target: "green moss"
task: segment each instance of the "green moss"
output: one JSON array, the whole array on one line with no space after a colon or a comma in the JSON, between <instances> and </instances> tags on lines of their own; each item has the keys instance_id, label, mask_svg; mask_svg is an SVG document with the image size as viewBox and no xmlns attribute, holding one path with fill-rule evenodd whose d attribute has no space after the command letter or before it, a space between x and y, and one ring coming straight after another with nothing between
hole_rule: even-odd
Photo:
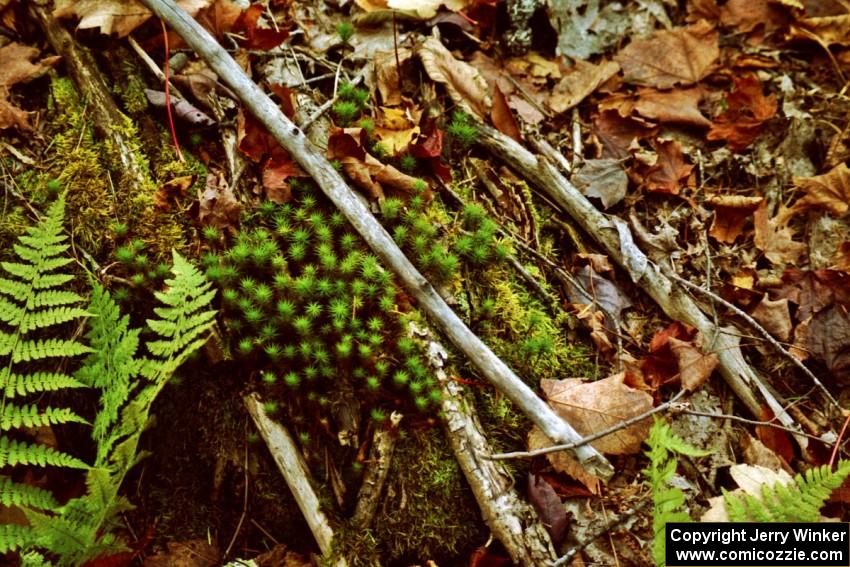
<instances>
[{"instance_id":1,"label":"green moss","mask_svg":"<svg viewBox=\"0 0 850 567\"><path fill-rule=\"evenodd\" d=\"M390 474L385 489L387 495L377 513L374 533L384 550L385 563L421 561L425 558L456 557L462 555L486 540L486 533L480 527L480 512L467 486L460 469L440 429L432 428L401 433L395 450Z\"/></svg>"}]
</instances>

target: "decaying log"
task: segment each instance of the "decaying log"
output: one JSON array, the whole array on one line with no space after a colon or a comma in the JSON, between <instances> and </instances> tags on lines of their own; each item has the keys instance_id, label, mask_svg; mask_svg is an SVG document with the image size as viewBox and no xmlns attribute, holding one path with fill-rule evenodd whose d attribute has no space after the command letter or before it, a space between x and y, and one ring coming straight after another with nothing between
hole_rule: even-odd
<instances>
[{"instance_id":1,"label":"decaying log","mask_svg":"<svg viewBox=\"0 0 850 567\"><path fill-rule=\"evenodd\" d=\"M759 398L763 399L783 425L798 428L795 422L745 359L739 345L738 334L732 329L719 327L704 313L687 293L664 274L662 268L650 261L634 242L628 225L620 219L600 213L558 170L556 166L544 159L540 159L510 138L485 125L478 125L479 136L477 142L503 161L538 189L554 200L585 232L591 236L616 263L628 272L634 283L642 288L662 309L669 318L695 327L706 339L706 348L717 354L721 376L753 415L759 416L761 411ZM801 445L805 447L805 438L797 437Z\"/></svg>"},{"instance_id":2,"label":"decaying log","mask_svg":"<svg viewBox=\"0 0 850 567\"><path fill-rule=\"evenodd\" d=\"M414 336L425 341L428 361L441 386L443 396L440 408L444 416L444 427L453 452L475 497L481 511L483 519L493 534L502 544L516 564L532 566L549 565L557 558L549 535L534 509L516 493L512 477L501 463L490 458L492 450L483 432L473 405L458 382L450 379L444 369L447 353L444 347L428 333L411 325L411 331Z\"/></svg>"},{"instance_id":3,"label":"decaying log","mask_svg":"<svg viewBox=\"0 0 850 567\"><path fill-rule=\"evenodd\" d=\"M376 429L372 437L372 443L369 453L367 466L358 495L357 502L351 521L352 526L357 529L368 529L374 519L392 461L392 457L397 439L398 428L402 415L394 411L389 417L389 427Z\"/></svg>"},{"instance_id":4,"label":"decaying log","mask_svg":"<svg viewBox=\"0 0 850 567\"><path fill-rule=\"evenodd\" d=\"M406 289L417 301L419 306L470 360L478 370L512 401L557 444L580 440L581 436L563 420L468 328L406 257L390 236L327 160L309 141L303 132L286 117L275 103L245 74L243 70L203 27L170 0L142 0L145 5L180 35L184 40L239 97L242 102L313 179L324 193L342 213L386 266L396 274ZM585 467L599 477L608 478L613 474L613 467L600 453L590 446L582 446L575 454Z\"/></svg>"},{"instance_id":5,"label":"decaying log","mask_svg":"<svg viewBox=\"0 0 850 567\"><path fill-rule=\"evenodd\" d=\"M111 151L109 157L119 161L109 165L121 177L119 185L131 194L143 194L150 189L144 185L149 175L139 166L144 160L139 159L132 140L128 140L124 128L130 119L119 110L93 58L87 49L79 45L66 29L52 14L52 3L48 0L34 0L27 3L30 13L42 28L49 42L56 53L62 56L68 72L80 92L84 93L87 98L87 110L90 114L96 131L102 136Z\"/></svg>"},{"instance_id":6,"label":"decaying log","mask_svg":"<svg viewBox=\"0 0 850 567\"><path fill-rule=\"evenodd\" d=\"M331 557L334 533L325 515L321 509L318 497L310 484L308 468L294 440L284 427L270 419L264 411L262 402L257 394L251 394L244 397L244 403L258 430L263 438L294 497L324 557ZM340 558L333 564L337 567L345 567L347 563L344 558Z\"/></svg>"}]
</instances>

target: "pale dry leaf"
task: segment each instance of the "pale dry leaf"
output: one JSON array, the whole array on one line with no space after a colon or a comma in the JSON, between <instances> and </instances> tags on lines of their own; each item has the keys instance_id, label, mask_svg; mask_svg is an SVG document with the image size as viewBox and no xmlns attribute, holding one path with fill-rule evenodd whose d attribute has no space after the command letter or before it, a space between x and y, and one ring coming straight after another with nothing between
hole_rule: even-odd
<instances>
[{"instance_id":1,"label":"pale dry leaf","mask_svg":"<svg viewBox=\"0 0 850 567\"><path fill-rule=\"evenodd\" d=\"M658 31L646 39L633 41L616 55L615 59L623 69L625 81L665 90L677 85L686 86L696 83L709 74L719 57L719 34L712 25L703 20L689 27Z\"/></svg>"},{"instance_id":2,"label":"pale dry leaf","mask_svg":"<svg viewBox=\"0 0 850 567\"><path fill-rule=\"evenodd\" d=\"M583 61L577 60L573 66L554 87L548 101L550 107L557 113L561 113L572 108L577 105L604 83L619 72L620 66L614 61L605 61L597 65Z\"/></svg>"},{"instance_id":3,"label":"pale dry leaf","mask_svg":"<svg viewBox=\"0 0 850 567\"><path fill-rule=\"evenodd\" d=\"M431 79L436 82L444 85L452 100L466 112L474 115L483 121L490 113L492 102L486 80L476 69L467 63L456 59L440 41L437 37L432 35L423 43L419 52L419 56L424 68Z\"/></svg>"},{"instance_id":4,"label":"pale dry leaf","mask_svg":"<svg viewBox=\"0 0 850 567\"><path fill-rule=\"evenodd\" d=\"M730 492L730 496L740 497L746 494L762 501L763 495L763 487L772 487L778 483L787 484L793 481L792 477L783 470L775 471L762 466L743 464L736 464L731 466L729 472L739 487ZM700 518L700 522L729 522L730 520L725 508L724 496L709 498L710 509Z\"/></svg>"},{"instance_id":5,"label":"pale dry leaf","mask_svg":"<svg viewBox=\"0 0 850 567\"><path fill-rule=\"evenodd\" d=\"M807 194L798 202L797 206L808 206L824 208L837 217L847 212L850 201L850 170L845 163L841 163L826 173L818 176L810 177L795 177L793 183Z\"/></svg>"},{"instance_id":6,"label":"pale dry leaf","mask_svg":"<svg viewBox=\"0 0 850 567\"><path fill-rule=\"evenodd\" d=\"M77 29L99 28L102 34L109 35L114 33L119 37L125 37L138 27L147 21L154 14L141 4L132 0L57 0L53 15L58 18L77 16L80 20ZM192 17L210 4L212 0L179 0L175 3Z\"/></svg>"},{"instance_id":7,"label":"pale dry leaf","mask_svg":"<svg viewBox=\"0 0 850 567\"><path fill-rule=\"evenodd\" d=\"M791 37L806 39L810 39L817 38L825 47L834 44L846 46L850 44L850 14L832 15L830 16L806 18L797 20L797 26L792 26L790 32Z\"/></svg>"},{"instance_id":8,"label":"pale dry leaf","mask_svg":"<svg viewBox=\"0 0 850 567\"><path fill-rule=\"evenodd\" d=\"M574 426L578 433L584 436L606 429L645 412L653 407L652 395L632 388L624 384L625 373L621 373L593 382L586 382L577 378L558 380L541 380L541 387L550 406L566 421ZM600 452L613 455L632 454L639 452L642 444L648 434L651 420L646 419L595 441L591 444Z\"/></svg>"},{"instance_id":9,"label":"pale dry leaf","mask_svg":"<svg viewBox=\"0 0 850 567\"><path fill-rule=\"evenodd\" d=\"M805 244L793 240L793 230L781 221L788 216L781 210L775 218L769 218L766 203L762 203L754 213L754 222L755 228L754 241L755 247L762 251L767 259L774 264L796 264L800 257L806 250Z\"/></svg>"},{"instance_id":10,"label":"pale dry leaf","mask_svg":"<svg viewBox=\"0 0 850 567\"><path fill-rule=\"evenodd\" d=\"M413 112L398 108L379 107L379 120L374 129L375 134L388 152L392 155L396 155L407 150L410 143L420 132L418 124L421 113L418 109Z\"/></svg>"},{"instance_id":11,"label":"pale dry leaf","mask_svg":"<svg viewBox=\"0 0 850 567\"><path fill-rule=\"evenodd\" d=\"M781 341L787 341L791 334L793 326L791 319L788 299L784 298L776 300L771 300L768 296L764 296L762 300L756 307L750 315L774 337Z\"/></svg>"},{"instance_id":12,"label":"pale dry leaf","mask_svg":"<svg viewBox=\"0 0 850 567\"><path fill-rule=\"evenodd\" d=\"M599 198L606 209L620 202L625 197L628 184L628 176L625 171L620 160L608 158L586 160L579 171L574 175L572 181L583 194L589 197Z\"/></svg>"},{"instance_id":13,"label":"pale dry leaf","mask_svg":"<svg viewBox=\"0 0 850 567\"><path fill-rule=\"evenodd\" d=\"M375 79L377 88L381 96L382 103L386 106L396 106L402 103L402 94L399 88L400 82L400 68L411 59L413 55L413 50L406 48L400 48L396 50L387 52L379 51L374 56Z\"/></svg>"}]
</instances>

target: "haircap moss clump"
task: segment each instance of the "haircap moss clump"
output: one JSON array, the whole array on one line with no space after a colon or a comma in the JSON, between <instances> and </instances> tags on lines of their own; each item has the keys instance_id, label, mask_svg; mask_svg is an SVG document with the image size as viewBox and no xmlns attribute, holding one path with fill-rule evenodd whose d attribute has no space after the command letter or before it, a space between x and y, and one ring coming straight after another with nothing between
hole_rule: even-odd
<instances>
[{"instance_id":1,"label":"haircap moss clump","mask_svg":"<svg viewBox=\"0 0 850 567\"><path fill-rule=\"evenodd\" d=\"M348 383L368 410L404 407L430 413L439 406L440 390L422 360L419 347L405 337L403 307L398 306L398 290L393 277L346 224L343 218L319 202L306 182L299 182L294 202L273 207L263 206L243 222L244 228L227 247L217 248L203 256L207 276L221 287L222 305L234 355L262 373L262 386L272 400L296 399L306 407L325 406L342 383Z\"/></svg>"}]
</instances>

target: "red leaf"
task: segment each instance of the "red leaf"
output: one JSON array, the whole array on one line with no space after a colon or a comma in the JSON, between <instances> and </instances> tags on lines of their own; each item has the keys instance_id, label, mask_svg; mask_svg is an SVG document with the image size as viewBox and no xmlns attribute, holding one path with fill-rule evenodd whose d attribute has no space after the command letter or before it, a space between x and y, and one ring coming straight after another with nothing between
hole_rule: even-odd
<instances>
[{"instance_id":1,"label":"red leaf","mask_svg":"<svg viewBox=\"0 0 850 567\"><path fill-rule=\"evenodd\" d=\"M762 443L781 457L788 463L794 458L794 452L791 440L789 434L782 430L773 427L763 426L755 426L757 436ZM775 417L772 411L766 406L762 406L759 420L768 422L772 421Z\"/></svg>"},{"instance_id":2,"label":"red leaf","mask_svg":"<svg viewBox=\"0 0 850 567\"><path fill-rule=\"evenodd\" d=\"M777 100L775 95L764 96L761 84L754 75L746 75L735 79L735 90L725 98L729 108L714 119L714 123L707 135L708 140L724 140L733 151L740 152L749 146L756 138L761 131L764 122L773 117L777 110Z\"/></svg>"},{"instance_id":3,"label":"red leaf","mask_svg":"<svg viewBox=\"0 0 850 567\"><path fill-rule=\"evenodd\" d=\"M495 127L501 132L518 142L522 141L520 130L504 95L498 85L494 82L492 95L493 101L491 112L491 119Z\"/></svg>"},{"instance_id":4,"label":"red leaf","mask_svg":"<svg viewBox=\"0 0 850 567\"><path fill-rule=\"evenodd\" d=\"M549 533L553 543L557 546L562 541L567 525L566 509L552 487L542 478L542 477L529 473L528 482L529 500L537 511L543 524Z\"/></svg>"},{"instance_id":5,"label":"red leaf","mask_svg":"<svg viewBox=\"0 0 850 567\"><path fill-rule=\"evenodd\" d=\"M245 11L236 22L235 27L244 29L246 33L247 39L242 45L246 49L268 50L278 46L288 38L288 30L276 30L268 28L261 28L257 26L260 16L264 13L264 8L262 4L254 4Z\"/></svg>"}]
</instances>

